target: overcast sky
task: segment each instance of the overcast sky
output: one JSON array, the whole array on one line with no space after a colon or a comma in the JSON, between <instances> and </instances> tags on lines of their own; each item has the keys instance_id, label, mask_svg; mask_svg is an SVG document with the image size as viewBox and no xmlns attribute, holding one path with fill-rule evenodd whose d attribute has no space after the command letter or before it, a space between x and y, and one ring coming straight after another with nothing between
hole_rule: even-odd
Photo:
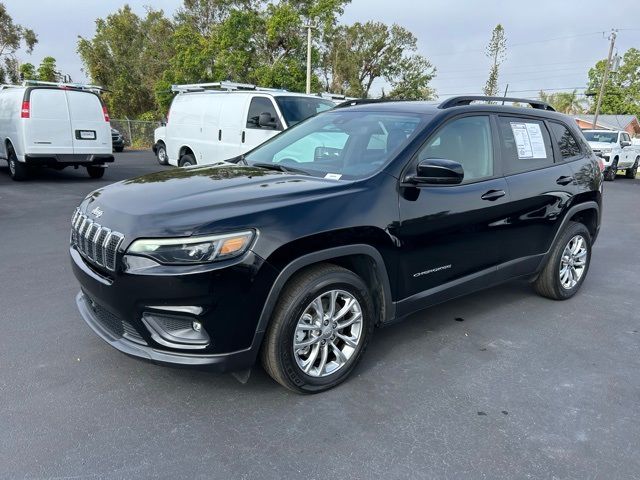
<instances>
[{"instance_id":1,"label":"overcast sky","mask_svg":"<svg viewBox=\"0 0 640 480\"><path fill-rule=\"evenodd\" d=\"M433 84L441 98L454 94L479 93L487 77L489 61L483 54L495 24L502 23L506 31L508 42L507 58L502 67L500 77L501 91L509 83L509 91L522 96L535 96L540 89L569 89L575 87L585 88L588 69L599 59L606 57L608 46L607 35L611 28L619 29L616 47L621 54L631 47L640 48L640 0L522 0L518 1L440 0L352 0L340 22L345 23L372 20L400 24L414 33L419 40L419 52L427 57L437 68L438 72ZM86 79L76 52L77 36L93 37L95 18L104 17L128 2L138 13L143 13L145 4L172 14L181 4L181 0L10 0L3 1L16 22L34 29L39 37L39 43L31 56L21 53L21 61L38 64L43 57L49 55L57 59L59 68L78 82ZM377 94L384 84L378 83L375 88Z\"/></svg>"}]
</instances>

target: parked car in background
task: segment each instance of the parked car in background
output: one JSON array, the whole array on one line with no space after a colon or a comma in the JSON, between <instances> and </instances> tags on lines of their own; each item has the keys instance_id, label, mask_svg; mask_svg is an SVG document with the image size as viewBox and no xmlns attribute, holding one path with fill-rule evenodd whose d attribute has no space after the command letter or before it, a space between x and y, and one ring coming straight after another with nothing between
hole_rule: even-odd
<instances>
[{"instance_id":1,"label":"parked car in background","mask_svg":"<svg viewBox=\"0 0 640 480\"><path fill-rule=\"evenodd\" d=\"M172 90L178 93L172 102L164 135L168 164L180 166L213 163L243 154L288 128L318 113L331 109L336 105L333 101L318 96L293 93L282 90L258 87L251 85L221 82L209 84L173 85Z\"/></svg>"},{"instance_id":2,"label":"parked car in background","mask_svg":"<svg viewBox=\"0 0 640 480\"><path fill-rule=\"evenodd\" d=\"M168 165L168 160L166 142L166 124L155 129L154 134L154 143L152 149L156 156L157 160L160 165Z\"/></svg>"},{"instance_id":3,"label":"parked car in background","mask_svg":"<svg viewBox=\"0 0 640 480\"><path fill-rule=\"evenodd\" d=\"M390 324L426 307L515 278L528 278L540 295L560 301L576 295L588 273L592 249L601 225L602 177L599 164L573 119L558 113L542 102L497 97L456 97L436 106L418 102L389 102L338 108L314 117L231 161L184 170L172 169L117 183L89 194L73 214L70 253L73 271L81 286L76 303L86 323L105 341L128 355L162 364L210 368L224 371L247 369L260 357L268 374L288 389L302 393L317 393L345 381L362 356L376 326ZM534 108L518 108L478 102L525 102Z\"/></svg>"},{"instance_id":4,"label":"parked car in background","mask_svg":"<svg viewBox=\"0 0 640 480\"><path fill-rule=\"evenodd\" d=\"M114 152L122 152L125 147L125 140L123 135L116 129L112 127L111 130L112 144Z\"/></svg>"},{"instance_id":5,"label":"parked car in background","mask_svg":"<svg viewBox=\"0 0 640 480\"><path fill-rule=\"evenodd\" d=\"M640 146L633 143L629 134L625 131L597 130L587 129L582 132L595 154L599 156L603 159L605 167L604 175L606 180L612 181L615 180L617 172L624 169L626 178L635 178L637 174L640 161Z\"/></svg>"},{"instance_id":6,"label":"parked car in background","mask_svg":"<svg viewBox=\"0 0 640 480\"><path fill-rule=\"evenodd\" d=\"M10 176L15 180L27 179L31 167L45 166L60 169L70 166L86 168L90 178L101 178L104 174L106 164L115 161L112 152L112 140L109 115L99 95L100 86L29 81L20 86L4 85L0 87L0 157L8 160Z\"/></svg>"}]
</instances>

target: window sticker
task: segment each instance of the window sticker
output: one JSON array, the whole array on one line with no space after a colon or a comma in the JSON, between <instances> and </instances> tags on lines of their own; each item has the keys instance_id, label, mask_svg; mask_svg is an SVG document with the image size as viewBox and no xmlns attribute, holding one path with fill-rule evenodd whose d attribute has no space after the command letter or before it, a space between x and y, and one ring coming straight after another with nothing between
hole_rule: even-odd
<instances>
[{"instance_id":1,"label":"window sticker","mask_svg":"<svg viewBox=\"0 0 640 480\"><path fill-rule=\"evenodd\" d=\"M536 123L520 123L512 122L510 123L517 149L519 159L530 159L534 158L547 159L546 149L540 125Z\"/></svg>"},{"instance_id":2,"label":"window sticker","mask_svg":"<svg viewBox=\"0 0 640 480\"><path fill-rule=\"evenodd\" d=\"M342 176L341 174L333 173L327 173L324 178L327 179L336 180L340 180Z\"/></svg>"}]
</instances>

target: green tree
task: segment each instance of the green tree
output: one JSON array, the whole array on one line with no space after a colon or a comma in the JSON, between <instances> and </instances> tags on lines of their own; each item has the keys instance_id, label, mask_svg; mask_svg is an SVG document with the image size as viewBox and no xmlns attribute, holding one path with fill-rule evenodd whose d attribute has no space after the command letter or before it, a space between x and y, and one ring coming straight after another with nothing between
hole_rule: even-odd
<instances>
[{"instance_id":1,"label":"green tree","mask_svg":"<svg viewBox=\"0 0 640 480\"><path fill-rule=\"evenodd\" d=\"M488 79L483 90L484 94L488 96L498 96L498 88L499 68L506 57L506 38L504 29L500 23L494 29L489 43L486 49L485 55L490 58L492 62Z\"/></svg>"},{"instance_id":2,"label":"green tree","mask_svg":"<svg viewBox=\"0 0 640 480\"><path fill-rule=\"evenodd\" d=\"M584 100L581 98L576 89L571 92L563 92L547 93L543 91L540 91L539 98L553 107L556 111L572 115L584 113L585 109Z\"/></svg>"},{"instance_id":3,"label":"green tree","mask_svg":"<svg viewBox=\"0 0 640 480\"><path fill-rule=\"evenodd\" d=\"M12 18L7 11L4 4L0 2L0 83L12 82L16 84L19 80L19 63L16 56L16 52L23 46L28 54L31 54L38 40L34 31L21 25L14 23Z\"/></svg>"},{"instance_id":4,"label":"green tree","mask_svg":"<svg viewBox=\"0 0 640 480\"><path fill-rule=\"evenodd\" d=\"M604 91L600 114L631 114L640 116L640 50L631 48L623 54L621 65L616 72L610 72ZM606 60L597 61L595 66L591 68L588 74L589 80L588 91L596 93L600 91ZM590 108L591 114L595 109L595 96L594 101Z\"/></svg>"},{"instance_id":5,"label":"green tree","mask_svg":"<svg viewBox=\"0 0 640 480\"><path fill-rule=\"evenodd\" d=\"M109 90L104 96L113 117L121 116L136 117L146 112L158 110L155 92L155 84L162 75L174 53L172 43L167 40L172 36L174 28L171 21L159 10L147 9L145 16L141 18L133 12L129 6L125 5L115 13L110 15L105 19L96 19L96 33L90 40L79 36L78 45L78 52L93 82L100 84Z\"/></svg>"},{"instance_id":6,"label":"green tree","mask_svg":"<svg viewBox=\"0 0 640 480\"><path fill-rule=\"evenodd\" d=\"M425 58L414 53L417 48L417 39L410 31L398 25L389 26L380 22L370 22L362 23L358 22L350 26L341 26L337 28L324 51L322 68L327 90L352 96L368 97L374 82L379 79L383 79L392 85L393 89L390 95L411 98L429 98L434 92L428 88L428 84L435 74L435 70Z\"/></svg>"},{"instance_id":7,"label":"green tree","mask_svg":"<svg viewBox=\"0 0 640 480\"><path fill-rule=\"evenodd\" d=\"M30 63L22 63L19 68L19 72L21 79L28 80L37 80L37 74L36 69L34 65Z\"/></svg>"},{"instance_id":8,"label":"green tree","mask_svg":"<svg viewBox=\"0 0 640 480\"><path fill-rule=\"evenodd\" d=\"M56 82L60 80L60 75L56 69L56 59L50 56L46 56L48 57L44 57L37 70L37 79L43 81Z\"/></svg>"}]
</instances>

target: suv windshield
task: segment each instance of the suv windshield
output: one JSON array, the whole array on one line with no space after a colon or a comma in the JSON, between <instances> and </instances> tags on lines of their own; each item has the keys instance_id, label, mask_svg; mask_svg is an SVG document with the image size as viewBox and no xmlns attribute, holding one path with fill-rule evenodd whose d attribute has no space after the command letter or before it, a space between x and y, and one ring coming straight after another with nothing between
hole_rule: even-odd
<instances>
[{"instance_id":1,"label":"suv windshield","mask_svg":"<svg viewBox=\"0 0 640 480\"><path fill-rule=\"evenodd\" d=\"M385 165L411 140L427 117L418 115L368 112L335 111L314 117L295 127L285 131L249 153L244 158L249 165L264 164L271 164L275 167L289 167L293 171L303 171L311 175L339 179L359 179L379 170Z\"/></svg>"},{"instance_id":2,"label":"suv windshield","mask_svg":"<svg viewBox=\"0 0 640 480\"><path fill-rule=\"evenodd\" d=\"M586 131L582 131L587 141L609 143L617 143L618 132Z\"/></svg>"},{"instance_id":3,"label":"suv windshield","mask_svg":"<svg viewBox=\"0 0 640 480\"><path fill-rule=\"evenodd\" d=\"M304 120L321 112L332 109L335 105L332 101L319 98L292 96L276 96L275 98L287 124L290 127Z\"/></svg>"}]
</instances>

